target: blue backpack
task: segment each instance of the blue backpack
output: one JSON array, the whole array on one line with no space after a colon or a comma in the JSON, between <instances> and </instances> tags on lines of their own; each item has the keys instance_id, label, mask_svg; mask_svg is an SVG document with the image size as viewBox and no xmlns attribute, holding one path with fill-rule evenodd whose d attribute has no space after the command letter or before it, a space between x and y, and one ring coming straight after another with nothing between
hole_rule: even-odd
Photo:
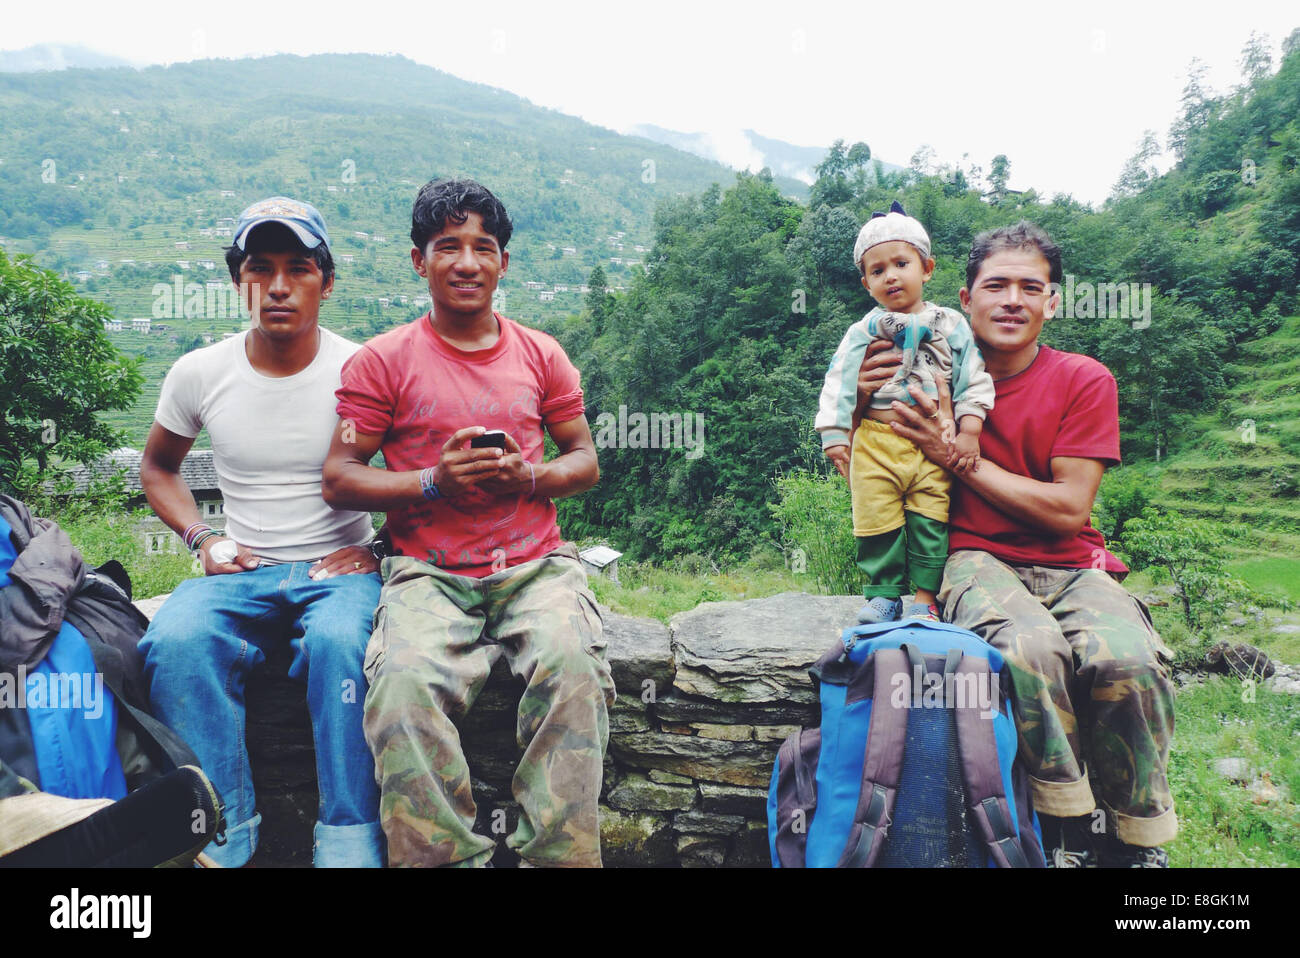
<instances>
[{"instance_id":1,"label":"blue backpack","mask_svg":"<svg viewBox=\"0 0 1300 958\"><path fill-rule=\"evenodd\" d=\"M768 797L769 839L773 867L1046 867L1038 826L1031 807L1027 772L1015 762L1017 738L1012 714L1010 676L1000 653L969 630L924 619L848 627L839 640L809 671L820 688L821 726L792 733L779 750Z\"/></svg>"}]
</instances>

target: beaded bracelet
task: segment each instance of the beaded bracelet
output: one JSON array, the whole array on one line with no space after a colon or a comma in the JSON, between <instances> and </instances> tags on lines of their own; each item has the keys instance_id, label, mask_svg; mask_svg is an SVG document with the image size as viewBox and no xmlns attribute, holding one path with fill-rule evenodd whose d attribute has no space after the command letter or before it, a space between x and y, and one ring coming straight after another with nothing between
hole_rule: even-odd
<instances>
[{"instance_id":1,"label":"beaded bracelet","mask_svg":"<svg viewBox=\"0 0 1300 958\"><path fill-rule=\"evenodd\" d=\"M532 479L532 488L529 496L535 495L536 489L535 469L532 463L528 462L527 464L530 470L530 475Z\"/></svg>"},{"instance_id":2,"label":"beaded bracelet","mask_svg":"<svg viewBox=\"0 0 1300 958\"><path fill-rule=\"evenodd\" d=\"M212 537L222 537L224 534L210 528L198 533L190 547L191 551L198 552L203 542Z\"/></svg>"},{"instance_id":3,"label":"beaded bracelet","mask_svg":"<svg viewBox=\"0 0 1300 958\"><path fill-rule=\"evenodd\" d=\"M200 521L189 525L182 535L183 542L185 543L187 548L191 548L190 540L192 535L204 529L211 529L211 526L204 522Z\"/></svg>"},{"instance_id":4,"label":"beaded bracelet","mask_svg":"<svg viewBox=\"0 0 1300 958\"><path fill-rule=\"evenodd\" d=\"M422 495L429 501L435 501L441 497L441 494L434 482L434 467L426 467L421 473L420 478Z\"/></svg>"}]
</instances>

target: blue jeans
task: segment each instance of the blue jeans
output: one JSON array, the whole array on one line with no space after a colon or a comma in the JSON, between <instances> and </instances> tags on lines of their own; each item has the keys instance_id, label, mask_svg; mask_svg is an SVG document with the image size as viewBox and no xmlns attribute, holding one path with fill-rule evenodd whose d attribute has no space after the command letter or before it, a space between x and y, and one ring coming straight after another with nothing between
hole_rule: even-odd
<instances>
[{"instance_id":1,"label":"blue jeans","mask_svg":"<svg viewBox=\"0 0 1300 958\"><path fill-rule=\"evenodd\" d=\"M363 704L368 686L361 668L381 587L379 574L350 574L314 581L307 575L312 563L299 562L183 581L160 609L140 642L154 713L188 743L226 802L226 844L208 846L205 851L222 867L240 867L256 851L258 823L245 738L244 683L250 670L265 660L265 650L288 638L294 654L288 676L307 683L307 700L313 723L320 806L314 837L315 866L381 867L384 839L378 818L379 794L371 755L362 733Z\"/></svg>"}]
</instances>

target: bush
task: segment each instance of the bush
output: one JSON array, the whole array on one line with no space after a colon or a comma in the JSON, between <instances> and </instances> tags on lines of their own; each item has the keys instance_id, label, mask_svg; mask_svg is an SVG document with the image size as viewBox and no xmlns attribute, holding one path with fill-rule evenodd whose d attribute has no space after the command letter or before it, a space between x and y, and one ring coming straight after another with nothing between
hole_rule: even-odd
<instances>
[{"instance_id":1,"label":"bush","mask_svg":"<svg viewBox=\"0 0 1300 958\"><path fill-rule=\"evenodd\" d=\"M783 529L783 543L789 548L792 571L812 574L822 594L856 594L860 589L861 575L855 564L856 545L852 530L851 499L848 484L837 474L827 475L801 471L778 477L775 481L779 501L769 507Z\"/></svg>"},{"instance_id":2,"label":"bush","mask_svg":"<svg viewBox=\"0 0 1300 958\"><path fill-rule=\"evenodd\" d=\"M1155 581L1161 578L1157 570L1167 574L1175 589L1175 599L1180 603L1183 619L1192 638L1187 647L1188 657L1194 657L1210 643L1212 630L1223 623L1231 605L1276 605L1278 600L1260 594L1225 570L1222 542L1228 537L1213 523L1147 508L1140 517L1129 520L1125 527L1123 546L1127 561L1135 568L1149 568Z\"/></svg>"},{"instance_id":3,"label":"bush","mask_svg":"<svg viewBox=\"0 0 1300 958\"><path fill-rule=\"evenodd\" d=\"M1131 519L1140 516L1150 504L1153 479L1145 472L1134 467L1122 467L1108 470L1104 475L1094 504L1093 525L1107 540L1120 539L1125 524Z\"/></svg>"}]
</instances>

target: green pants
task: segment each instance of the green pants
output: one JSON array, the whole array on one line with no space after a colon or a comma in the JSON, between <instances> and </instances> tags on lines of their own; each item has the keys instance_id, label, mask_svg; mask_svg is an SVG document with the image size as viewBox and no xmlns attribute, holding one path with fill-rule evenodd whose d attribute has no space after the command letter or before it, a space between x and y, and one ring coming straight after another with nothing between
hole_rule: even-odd
<instances>
[{"instance_id":1,"label":"green pants","mask_svg":"<svg viewBox=\"0 0 1300 958\"><path fill-rule=\"evenodd\" d=\"M491 858L495 843L472 831L476 813L467 765L452 718L469 710L498 658L504 654L513 673L527 682L517 713L517 740L524 752L511 786L521 809L519 824L506 843L531 865L598 867L601 863L597 811L608 732L607 711L616 693L605 657L601 619L574 547L569 544L541 558L480 579L455 575L408 556L384 560L385 580L364 665L369 684L362 729L374 756L381 793L380 820L388 841L390 866L483 865Z\"/></svg>"},{"instance_id":2,"label":"green pants","mask_svg":"<svg viewBox=\"0 0 1300 958\"><path fill-rule=\"evenodd\" d=\"M865 599L881 596L895 600L906 592L909 577L914 588L938 591L948 552L948 529L947 524L913 511L904 511L904 524L893 530L878 535L857 537L857 565L867 580L862 591Z\"/></svg>"},{"instance_id":3,"label":"green pants","mask_svg":"<svg viewBox=\"0 0 1300 958\"><path fill-rule=\"evenodd\" d=\"M983 551L961 550L949 557L939 595L947 622L972 630L1002 652L1011 669L1016 693L1015 714L1022 757L1029 763L1035 809L1044 814L1065 817L1088 815L1100 806L1106 813L1107 829L1129 845L1156 846L1174 838L1178 827L1167 777L1170 744L1174 728L1174 692L1169 676L1170 654L1153 627L1146 607L1102 570L1007 565Z\"/></svg>"}]
</instances>

